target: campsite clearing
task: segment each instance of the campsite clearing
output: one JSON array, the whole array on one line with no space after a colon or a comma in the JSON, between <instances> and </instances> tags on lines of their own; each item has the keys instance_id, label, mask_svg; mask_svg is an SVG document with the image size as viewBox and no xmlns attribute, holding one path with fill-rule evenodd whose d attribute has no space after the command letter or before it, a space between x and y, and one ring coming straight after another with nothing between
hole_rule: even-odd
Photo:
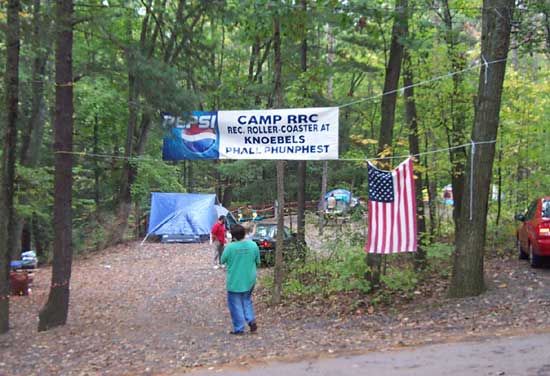
<instances>
[{"instance_id":1,"label":"campsite clearing","mask_svg":"<svg viewBox=\"0 0 550 376\"><path fill-rule=\"evenodd\" d=\"M421 290L412 302L396 302L389 306L371 311L359 309L350 312L343 297L323 301L285 304L273 308L260 300L260 296L268 296L269 292L258 286L256 305L259 327L258 334L235 338L229 335L230 321L225 304L224 271L211 268L211 251L207 243L191 244L146 243L143 247L133 242L75 259L71 289L71 301L68 325L45 332L37 332L37 315L47 298L51 270L45 267L37 273L31 296L11 298L12 330L0 337L0 374L18 375L41 374L164 374L181 373L200 366L215 367L228 363L243 365L274 359L296 359L343 353L353 353L484 336L497 336L550 328L550 269L531 270L528 265L510 257L487 260L487 277L490 290L479 297L455 300L445 299L446 281L433 280L429 289ZM261 269L260 274L269 273L270 269Z\"/></svg>"}]
</instances>

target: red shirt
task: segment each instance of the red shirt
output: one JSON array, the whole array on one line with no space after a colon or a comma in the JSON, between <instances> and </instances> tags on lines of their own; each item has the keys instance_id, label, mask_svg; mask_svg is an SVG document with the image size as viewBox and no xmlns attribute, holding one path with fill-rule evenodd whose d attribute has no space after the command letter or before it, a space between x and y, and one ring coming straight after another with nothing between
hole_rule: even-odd
<instances>
[{"instance_id":1,"label":"red shirt","mask_svg":"<svg viewBox=\"0 0 550 376\"><path fill-rule=\"evenodd\" d=\"M213 240L215 241L219 241L223 246L225 243L225 226L224 224L217 221L213 226L211 230L211 234L213 235Z\"/></svg>"}]
</instances>

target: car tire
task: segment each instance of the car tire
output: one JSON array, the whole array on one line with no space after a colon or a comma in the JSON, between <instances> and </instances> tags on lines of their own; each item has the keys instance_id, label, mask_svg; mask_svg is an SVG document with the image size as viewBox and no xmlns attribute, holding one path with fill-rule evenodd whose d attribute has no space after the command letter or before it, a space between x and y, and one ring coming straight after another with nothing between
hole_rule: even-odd
<instances>
[{"instance_id":1,"label":"car tire","mask_svg":"<svg viewBox=\"0 0 550 376\"><path fill-rule=\"evenodd\" d=\"M535 254L533 250L533 248L531 244L529 244L529 262L531 267L533 268L537 268L541 266L541 257Z\"/></svg>"},{"instance_id":2,"label":"car tire","mask_svg":"<svg viewBox=\"0 0 550 376\"><path fill-rule=\"evenodd\" d=\"M525 260L529 259L529 256L525 253L524 253L519 239L517 239L517 243L518 259L521 260Z\"/></svg>"}]
</instances>

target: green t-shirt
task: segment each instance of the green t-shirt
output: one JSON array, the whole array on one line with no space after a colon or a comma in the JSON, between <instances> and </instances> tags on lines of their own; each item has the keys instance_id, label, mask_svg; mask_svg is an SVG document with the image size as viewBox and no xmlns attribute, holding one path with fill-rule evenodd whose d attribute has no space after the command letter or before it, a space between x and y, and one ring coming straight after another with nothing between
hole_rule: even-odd
<instances>
[{"instance_id":1,"label":"green t-shirt","mask_svg":"<svg viewBox=\"0 0 550 376\"><path fill-rule=\"evenodd\" d=\"M246 292L251 290L256 281L256 268L260 263L260 258L259 249L256 243L250 240L243 240L229 243L224 249L221 259L221 264L227 264L226 287L229 292Z\"/></svg>"}]
</instances>

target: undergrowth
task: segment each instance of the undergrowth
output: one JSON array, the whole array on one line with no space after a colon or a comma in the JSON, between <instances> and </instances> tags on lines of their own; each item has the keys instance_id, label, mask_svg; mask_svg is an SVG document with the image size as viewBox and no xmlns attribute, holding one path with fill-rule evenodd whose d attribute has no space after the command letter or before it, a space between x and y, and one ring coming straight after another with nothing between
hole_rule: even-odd
<instances>
[{"instance_id":1,"label":"undergrowth","mask_svg":"<svg viewBox=\"0 0 550 376\"><path fill-rule=\"evenodd\" d=\"M414 254L399 254L383 256L382 274L379 287L374 290L366 277L369 270L365 260L366 256L363 241L350 242L354 237L342 237L349 241L336 240L327 242L324 251L314 253L310 251L306 263L292 262L285 264L285 276L283 284L283 299L294 301L301 301L305 303L312 301L322 301L337 295L345 295L351 303L359 301L368 301L370 305L388 304L397 299L401 300L412 299L413 295L418 293L417 289L421 281L432 278L442 278L447 279L450 274L450 260L453 248L451 244L441 243L436 243L426 246L427 254L427 269L418 272L414 268ZM261 285L271 291L273 284L272 273L262 276Z\"/></svg>"}]
</instances>

